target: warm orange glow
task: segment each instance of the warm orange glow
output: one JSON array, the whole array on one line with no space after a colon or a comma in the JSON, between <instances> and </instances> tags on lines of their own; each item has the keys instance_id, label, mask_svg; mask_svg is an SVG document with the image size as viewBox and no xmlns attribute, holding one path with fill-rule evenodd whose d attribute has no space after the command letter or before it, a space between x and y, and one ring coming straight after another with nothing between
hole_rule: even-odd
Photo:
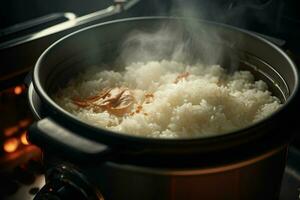
<instances>
[{"instance_id":1,"label":"warm orange glow","mask_svg":"<svg viewBox=\"0 0 300 200\"><path fill-rule=\"evenodd\" d=\"M27 131L23 132L20 138L21 142L22 142L22 144L26 145L30 144L29 143L27 139L26 132Z\"/></svg>"},{"instance_id":2,"label":"warm orange glow","mask_svg":"<svg viewBox=\"0 0 300 200\"><path fill-rule=\"evenodd\" d=\"M4 135L8 137L11 136L18 131L18 126L12 126L14 127L9 127L5 129L4 130Z\"/></svg>"},{"instance_id":3,"label":"warm orange glow","mask_svg":"<svg viewBox=\"0 0 300 200\"><path fill-rule=\"evenodd\" d=\"M19 121L19 125L20 127L25 128L30 124L31 120L27 118L28 119L23 119Z\"/></svg>"},{"instance_id":4,"label":"warm orange glow","mask_svg":"<svg viewBox=\"0 0 300 200\"><path fill-rule=\"evenodd\" d=\"M4 152L5 151L9 153L16 151L19 145L19 141L15 138L10 138L12 139L9 139L6 141L5 142L3 145Z\"/></svg>"},{"instance_id":5,"label":"warm orange glow","mask_svg":"<svg viewBox=\"0 0 300 200\"><path fill-rule=\"evenodd\" d=\"M17 95L21 94L22 92L22 87L20 86L16 86L14 89L14 93Z\"/></svg>"}]
</instances>

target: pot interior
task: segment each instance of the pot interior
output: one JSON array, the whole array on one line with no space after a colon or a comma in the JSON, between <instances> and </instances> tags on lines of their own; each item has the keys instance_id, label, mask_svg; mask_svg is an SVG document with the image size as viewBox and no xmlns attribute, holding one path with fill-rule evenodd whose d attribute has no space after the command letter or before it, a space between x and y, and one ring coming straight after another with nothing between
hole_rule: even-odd
<instances>
[{"instance_id":1,"label":"pot interior","mask_svg":"<svg viewBox=\"0 0 300 200\"><path fill-rule=\"evenodd\" d=\"M95 66L99 67L99 71L106 70L113 70L118 71L124 69L125 64L112 60L120 55L107 54L106 52L111 52L115 46L110 44L104 47L102 52L97 52L89 51L84 53L80 53L69 58L64 62L59 64L47 79L46 88L49 94L53 94L63 87L72 79L89 68ZM286 101L290 95L290 90L288 84L280 74L269 64L265 61L254 55L248 54L247 52L237 51L232 49L228 49L226 55L219 61L213 64L218 64L223 68L227 69L228 73L231 73L237 70L246 70L251 72L254 76L256 80L263 80L268 86L268 88L274 96L278 97L283 104ZM194 60L190 60L187 64L191 64L195 62ZM136 62L148 62L144 60L136 60ZM96 55L100 55L100 58Z\"/></svg>"},{"instance_id":2,"label":"pot interior","mask_svg":"<svg viewBox=\"0 0 300 200\"><path fill-rule=\"evenodd\" d=\"M238 29L215 23L199 21L192 21L173 18L140 18L142 19L123 20L102 25L97 25L78 32L61 40L46 51L40 60L39 65L38 75L42 88L49 94L55 93L58 89L63 87L68 81L91 66L98 66L102 69L119 70L129 62L144 62L152 60L171 60L180 61L189 64L200 62L204 64L218 64L225 68L230 73L236 70L248 70L252 72L256 79L261 79L267 83L271 92L280 99L283 103L287 101L291 95L296 89L296 76L293 65L286 55L275 46L269 42L254 35ZM139 51L141 47L138 40L129 40L128 46L128 38L133 38L138 37L140 33L145 33L149 35L154 35L162 29L168 34L172 33L170 37L150 39L150 48L145 52L151 52L146 56L140 56ZM179 46L183 49L183 53L174 58L174 52ZM161 50L156 48L156 44L161 44L168 47ZM124 49L127 51L124 55ZM156 51L160 53L151 53ZM131 57L128 60L126 56Z\"/></svg>"},{"instance_id":3,"label":"pot interior","mask_svg":"<svg viewBox=\"0 0 300 200\"><path fill-rule=\"evenodd\" d=\"M274 57L270 60L265 60L258 55L250 53L247 49L240 49L237 47L229 47L226 43L218 42L218 43L207 41L200 41L200 43L209 43L209 48L214 49L222 49L222 55L217 58L216 60L206 59L206 53L203 53L203 47L199 46L190 46L191 48L185 53L184 58L179 58L178 61L183 62L187 64L202 63L209 65L212 64L216 64L226 69L229 74L237 70L246 70L251 72L254 76L256 80L262 80L268 84L269 89L273 95L279 98L282 103L286 102L286 101L290 95L290 90L293 90L294 84L290 84L286 81L294 77L289 74L290 69L286 68L283 75L276 68L281 67L277 65L273 66L269 62L278 59ZM67 50L62 54L65 56L63 62L57 63L46 80L45 85L46 90L51 94L54 93L65 85L72 79L89 68L95 66L99 67L99 71L106 70L113 70L117 71L124 70L126 63L122 62L123 58L122 51L124 40L121 40L105 44L98 43L98 46L83 48L73 53L68 55L68 49L73 47L63 47ZM166 52L165 54L147 58L130 58L132 62L141 62L167 60L178 60L172 56L172 48L169 48L170 52Z\"/></svg>"}]
</instances>

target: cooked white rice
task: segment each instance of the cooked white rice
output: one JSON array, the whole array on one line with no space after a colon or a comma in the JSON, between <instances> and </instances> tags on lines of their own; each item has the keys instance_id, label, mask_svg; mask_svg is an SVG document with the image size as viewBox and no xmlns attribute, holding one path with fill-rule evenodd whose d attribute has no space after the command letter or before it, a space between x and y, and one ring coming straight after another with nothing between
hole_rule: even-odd
<instances>
[{"instance_id":1,"label":"cooked white rice","mask_svg":"<svg viewBox=\"0 0 300 200\"><path fill-rule=\"evenodd\" d=\"M158 62L155 61L146 63L134 63L126 67L124 71L119 72L107 70L101 71L102 68L91 68L76 78L72 80L54 96L54 100L62 107L80 119L90 124L126 134L149 137L168 138L208 137L230 132L234 130L243 128L269 115L281 106L279 99L271 95L266 83L260 80L255 82L253 75L248 71L238 71L231 75L227 74L225 70L218 65L204 66L200 64L192 65L187 65L172 61L164 61ZM129 112L121 116L114 115L105 110L102 112L96 112L90 108L83 108L73 103L75 98L85 98L96 94L104 88L113 88L116 87L127 87L133 94L135 100L131 107ZM145 102L145 94L154 94L150 102ZM178 75L184 73L188 73L188 76L178 79ZM136 112L138 105L141 109L140 112Z\"/></svg>"}]
</instances>

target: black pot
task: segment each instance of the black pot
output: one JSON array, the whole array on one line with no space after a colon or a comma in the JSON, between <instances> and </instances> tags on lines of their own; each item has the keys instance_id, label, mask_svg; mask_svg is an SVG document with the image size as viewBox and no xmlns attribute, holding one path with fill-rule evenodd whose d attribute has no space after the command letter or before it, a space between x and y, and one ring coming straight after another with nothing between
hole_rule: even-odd
<instances>
[{"instance_id":1,"label":"black pot","mask_svg":"<svg viewBox=\"0 0 300 200\"><path fill-rule=\"evenodd\" d=\"M298 98L298 76L296 67L290 59L280 48L268 41L256 35L243 30L216 23L176 18L160 17L148 17L119 20L92 26L76 32L61 39L46 50L39 59L34 69L33 82L29 94L30 105L33 111L40 120L30 127L29 139L44 150L46 163L49 169L55 167L55 173L65 173L75 175L74 179L79 188L90 188L90 181L94 187L98 185L106 198L110 199L120 199L124 198L137 199L182 199L187 192L191 194L183 199L258 199L262 197L267 200L277 198L285 161L285 153L296 123L292 117L296 111L296 102ZM103 63L111 63L118 55L122 42L132 30L154 31L163 24L172 27L182 35L192 40L188 58L192 62L196 61L199 55L203 62L212 62L200 53L204 50L197 44L210 43L213 48L222 48L226 55L218 60L219 64L230 66L234 64L251 71L259 78L267 82L272 92L284 102L284 106L267 118L248 127L231 133L209 138L175 139L166 139L146 138L120 134L86 124L59 107L48 95L54 91L86 66ZM213 34L203 42L203 36L208 33L218 33L217 37ZM170 58L171 54L167 52L162 56L154 59ZM78 174L87 177L88 181L78 178ZM213 190L222 186L223 190L217 193ZM195 184L190 188L185 185ZM51 175L47 177L61 177ZM195 187L200 184L200 188ZM56 167L61 165L65 167Z\"/></svg>"}]
</instances>

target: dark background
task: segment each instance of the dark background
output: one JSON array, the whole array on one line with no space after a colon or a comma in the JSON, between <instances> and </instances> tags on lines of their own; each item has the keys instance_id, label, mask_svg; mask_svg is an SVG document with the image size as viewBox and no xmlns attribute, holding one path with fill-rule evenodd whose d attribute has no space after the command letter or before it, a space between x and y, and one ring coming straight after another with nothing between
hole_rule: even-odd
<instances>
[{"instance_id":1,"label":"dark background","mask_svg":"<svg viewBox=\"0 0 300 200\"><path fill-rule=\"evenodd\" d=\"M127 16L156 15L180 15L203 18L226 23L273 36L284 39L289 43L291 49L298 49L299 43L298 38L300 34L300 18L298 0L175 0L141 0L137 5L127 12ZM79 16L102 9L112 4L114 0L2 0L0 8L0 30L22 22L51 13L64 12L72 12Z\"/></svg>"}]
</instances>

